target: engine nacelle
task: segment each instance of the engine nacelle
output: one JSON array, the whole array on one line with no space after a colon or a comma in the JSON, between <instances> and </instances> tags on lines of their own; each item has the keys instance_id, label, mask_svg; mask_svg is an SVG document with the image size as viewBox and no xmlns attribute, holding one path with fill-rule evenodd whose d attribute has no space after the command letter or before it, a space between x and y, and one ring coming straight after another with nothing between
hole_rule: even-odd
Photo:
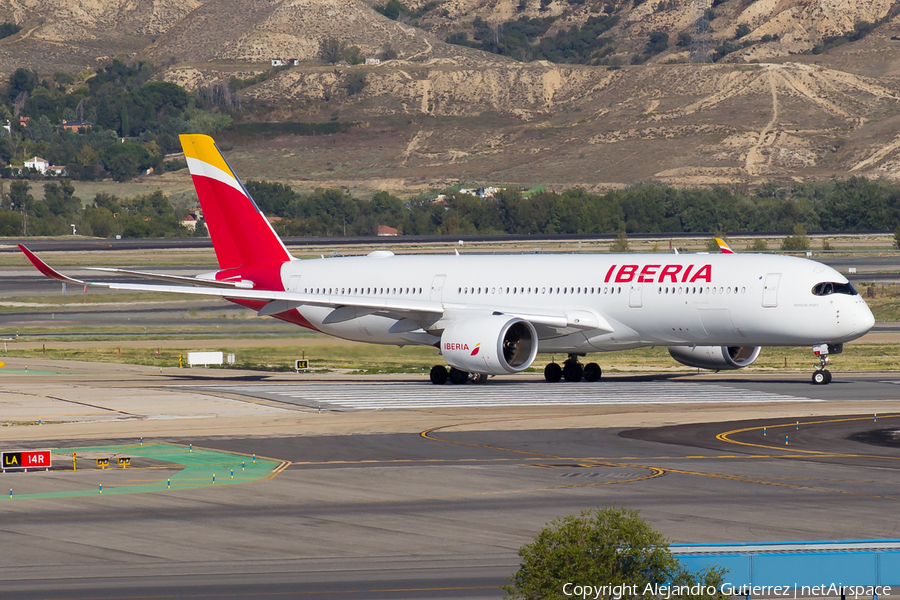
<instances>
[{"instance_id":1,"label":"engine nacelle","mask_svg":"<svg viewBox=\"0 0 900 600\"><path fill-rule=\"evenodd\" d=\"M671 356L680 363L693 367L716 370L733 370L747 367L755 361L760 353L761 347L713 346L698 346L694 347L680 346L673 346L668 348Z\"/></svg>"},{"instance_id":2,"label":"engine nacelle","mask_svg":"<svg viewBox=\"0 0 900 600\"><path fill-rule=\"evenodd\" d=\"M465 372L498 375L521 372L529 367L535 359L538 349L538 338L534 326L529 322L520 318L503 315L493 315L454 322L443 331L440 348L445 359L450 366Z\"/></svg>"}]
</instances>

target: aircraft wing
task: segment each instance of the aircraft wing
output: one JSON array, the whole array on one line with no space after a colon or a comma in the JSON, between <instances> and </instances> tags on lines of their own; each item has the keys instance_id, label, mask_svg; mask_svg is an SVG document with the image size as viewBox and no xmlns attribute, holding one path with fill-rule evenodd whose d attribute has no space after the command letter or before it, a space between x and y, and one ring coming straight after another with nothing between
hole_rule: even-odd
<instances>
[{"instance_id":1,"label":"aircraft wing","mask_svg":"<svg viewBox=\"0 0 900 600\"><path fill-rule=\"evenodd\" d=\"M238 286L236 282L219 281L110 268L91 268L96 271L120 273L182 285L173 285L87 281L69 277L52 268L23 245L18 246L34 266L45 276L59 281L114 290L171 293L199 296L209 296L232 300L264 301L265 303L258 311L258 316L271 316L305 306L325 307L335 309L324 319L323 324L338 323L371 314L381 314L402 320L407 319L420 325L432 325L443 316L460 315L473 310L465 305L447 304L435 301L404 298L377 298L341 295L307 294L292 291L258 290ZM586 310L566 311L520 308L505 310L497 308L496 313L518 317L531 322L540 328L545 337L553 337L565 332L600 329L609 332L615 331L605 318L595 312ZM476 307L480 313L485 307Z\"/></svg>"},{"instance_id":2,"label":"aircraft wing","mask_svg":"<svg viewBox=\"0 0 900 600\"><path fill-rule=\"evenodd\" d=\"M86 270L125 274L140 278L163 281L173 283L197 286L212 287L232 289L251 289L250 285L242 281L236 281L220 280L150 273L145 272L114 268L94 267L85 267Z\"/></svg>"}]
</instances>

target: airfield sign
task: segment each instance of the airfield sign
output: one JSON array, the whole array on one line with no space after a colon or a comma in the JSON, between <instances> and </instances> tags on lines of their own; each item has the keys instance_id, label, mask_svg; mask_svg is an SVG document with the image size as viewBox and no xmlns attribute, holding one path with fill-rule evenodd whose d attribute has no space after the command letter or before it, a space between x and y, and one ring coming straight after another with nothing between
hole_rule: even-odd
<instances>
[{"instance_id":1,"label":"airfield sign","mask_svg":"<svg viewBox=\"0 0 900 600\"><path fill-rule=\"evenodd\" d=\"M29 451L13 451L0 453L0 463L3 471L12 470L43 469L48 470L51 466L51 450L31 450Z\"/></svg>"}]
</instances>

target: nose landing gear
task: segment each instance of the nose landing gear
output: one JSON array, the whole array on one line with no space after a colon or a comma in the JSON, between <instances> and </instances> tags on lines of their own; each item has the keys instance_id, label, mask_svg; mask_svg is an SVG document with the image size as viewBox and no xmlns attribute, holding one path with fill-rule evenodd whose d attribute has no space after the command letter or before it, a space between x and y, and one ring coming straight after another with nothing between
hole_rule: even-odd
<instances>
[{"instance_id":1,"label":"nose landing gear","mask_svg":"<svg viewBox=\"0 0 900 600\"><path fill-rule=\"evenodd\" d=\"M829 362L829 353L837 354L842 352L842 344L818 344L813 347L813 352L819 359L819 364L814 372L812 376L812 383L815 385L828 385L832 380L832 373L825 368Z\"/></svg>"}]
</instances>

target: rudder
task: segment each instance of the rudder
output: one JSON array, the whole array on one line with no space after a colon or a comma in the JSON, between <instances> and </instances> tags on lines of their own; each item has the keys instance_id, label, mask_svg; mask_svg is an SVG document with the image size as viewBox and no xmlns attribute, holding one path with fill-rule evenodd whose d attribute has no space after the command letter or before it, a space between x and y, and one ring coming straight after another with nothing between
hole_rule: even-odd
<instances>
[{"instance_id":1,"label":"rudder","mask_svg":"<svg viewBox=\"0 0 900 600\"><path fill-rule=\"evenodd\" d=\"M282 263L293 258L217 147L213 139L209 136L197 134L187 134L179 136L220 268L224 270L240 267L249 267Z\"/></svg>"}]
</instances>

